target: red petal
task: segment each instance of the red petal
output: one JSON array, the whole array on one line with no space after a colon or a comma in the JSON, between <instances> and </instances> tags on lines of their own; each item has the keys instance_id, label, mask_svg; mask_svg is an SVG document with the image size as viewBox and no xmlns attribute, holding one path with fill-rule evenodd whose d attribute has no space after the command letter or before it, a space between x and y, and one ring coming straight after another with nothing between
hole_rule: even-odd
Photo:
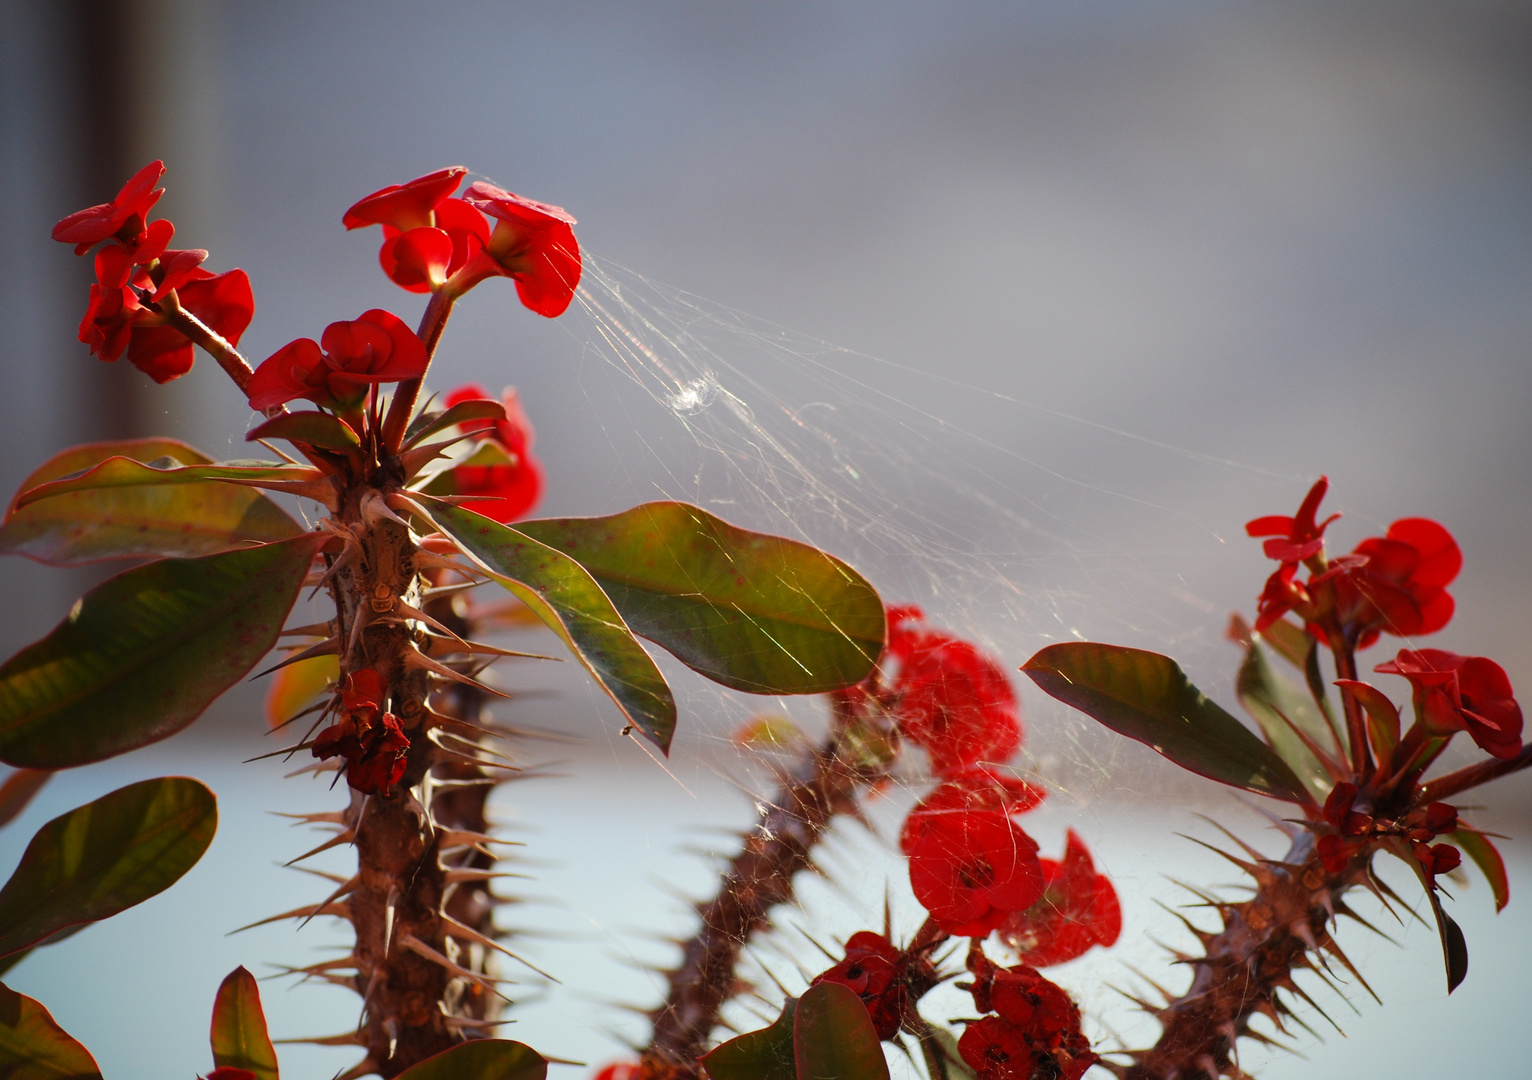
<instances>
[{"instance_id":1,"label":"red petal","mask_svg":"<svg viewBox=\"0 0 1532 1080\"><path fill-rule=\"evenodd\" d=\"M1393 522L1387 531L1387 538L1409 544L1419 552L1419 563L1412 576L1412 583L1435 588L1443 588L1452 582L1462 568L1462 554L1452 535L1436 521L1423 518L1406 518Z\"/></svg>"},{"instance_id":2,"label":"red petal","mask_svg":"<svg viewBox=\"0 0 1532 1080\"><path fill-rule=\"evenodd\" d=\"M468 170L464 167L448 167L415 179L405 184L386 187L360 200L343 214L343 224L348 230L375 224L391 225L402 230L416 227L432 225L431 213L442 201L451 196Z\"/></svg>"}]
</instances>

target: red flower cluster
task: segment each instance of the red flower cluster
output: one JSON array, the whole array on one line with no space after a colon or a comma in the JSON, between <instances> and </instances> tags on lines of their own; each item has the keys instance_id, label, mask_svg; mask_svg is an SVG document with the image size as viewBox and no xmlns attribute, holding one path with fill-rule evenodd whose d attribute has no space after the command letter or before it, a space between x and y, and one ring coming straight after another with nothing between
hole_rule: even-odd
<instances>
[{"instance_id":1,"label":"red flower cluster","mask_svg":"<svg viewBox=\"0 0 1532 1080\"><path fill-rule=\"evenodd\" d=\"M525 516L539 500L543 486L543 470L532 452L536 432L522 409L516 390L507 389L502 399L507 419L495 423L486 433L493 444L509 458L509 463L487 464L461 464L451 470L454 494L484 497L467 504L469 508L504 524ZM469 400L492 400L481 386L469 384L447 394L445 404L449 407Z\"/></svg>"},{"instance_id":2,"label":"red flower cluster","mask_svg":"<svg viewBox=\"0 0 1532 1080\"><path fill-rule=\"evenodd\" d=\"M1096 945L1109 946L1116 942L1123 924L1119 900L1108 877L1096 872L1089 851L1073 829L1068 831L1063 861L1040 859L1044 884L1042 897L1030 907L1009 917L999 928L1001 940L1018 950L1020 962L1035 967L1052 966L1077 958Z\"/></svg>"},{"instance_id":3,"label":"red flower cluster","mask_svg":"<svg viewBox=\"0 0 1532 1080\"><path fill-rule=\"evenodd\" d=\"M1033 1080L1040 1077L1077 1080L1098 1060L1081 1030L1079 1010L1066 992L1026 964L1000 970L975 947L970 949L967 965L976 978L970 989L979 1011L990 1014L968 1024L958 1044L959 1053L980 1080Z\"/></svg>"},{"instance_id":4,"label":"red flower cluster","mask_svg":"<svg viewBox=\"0 0 1532 1080\"><path fill-rule=\"evenodd\" d=\"M635 1062L625 1061L610 1063L600 1070L593 1080L636 1080L643 1072L642 1066Z\"/></svg>"},{"instance_id":5,"label":"red flower cluster","mask_svg":"<svg viewBox=\"0 0 1532 1080\"><path fill-rule=\"evenodd\" d=\"M425 347L416 334L396 316L379 308L364 312L358 320L333 322L326 328L319 343L306 338L293 341L269 357L256 370L247 387L251 408L259 410L304 397L322 407L345 411L358 408L371 385L421 377L428 363Z\"/></svg>"},{"instance_id":6,"label":"red flower cluster","mask_svg":"<svg viewBox=\"0 0 1532 1080\"><path fill-rule=\"evenodd\" d=\"M1476 745L1500 759L1514 758L1522 749L1523 715L1504 669L1486 657L1467 657L1439 649L1401 650L1395 659L1375 667L1375 672L1401 675L1411 682L1416 717L1430 735L1443 737L1465 729Z\"/></svg>"},{"instance_id":7,"label":"red flower cluster","mask_svg":"<svg viewBox=\"0 0 1532 1080\"><path fill-rule=\"evenodd\" d=\"M378 671L368 668L350 674L342 696L342 718L315 739L310 751L315 758L345 757L347 782L355 789L370 794L388 791L404 775L409 741L396 717L382 709L385 696L382 679Z\"/></svg>"},{"instance_id":8,"label":"red flower cluster","mask_svg":"<svg viewBox=\"0 0 1532 1080\"><path fill-rule=\"evenodd\" d=\"M866 931L853 934L846 944L844 959L812 980L811 986L826 982L840 983L858 994L867 1008L880 1039L890 1040L898 1033L911 1006L905 955L883 936Z\"/></svg>"},{"instance_id":9,"label":"red flower cluster","mask_svg":"<svg viewBox=\"0 0 1532 1080\"><path fill-rule=\"evenodd\" d=\"M943 784L912 811L901 833L901 847L909 858L911 884L916 898L944 932L957 936L984 937L1004 923L1009 916L1032 906L1043 893L1044 881L1036 843L1009 815L1036 805L1042 796L1020 781L1002 779L986 770L971 770Z\"/></svg>"},{"instance_id":10,"label":"red flower cluster","mask_svg":"<svg viewBox=\"0 0 1532 1080\"><path fill-rule=\"evenodd\" d=\"M79 328L78 339L105 361L114 361L126 353L130 362L161 384L185 374L194 364L193 342L167 323L160 305L174 291L180 306L230 343L235 345L253 318L254 302L248 277L239 269L215 275L201 268L207 251L167 249L175 228L169 220L146 221L146 215L164 192L154 186L165 173L163 163L155 160L132 177L112 201L75 212L54 225L53 239L74 244L78 255L106 240L94 259L97 281L91 288L87 309Z\"/></svg>"},{"instance_id":11,"label":"red flower cluster","mask_svg":"<svg viewBox=\"0 0 1532 1080\"><path fill-rule=\"evenodd\" d=\"M486 278L500 275L514 279L520 299L528 309L553 318L568 308L581 276L581 254L571 227L576 220L559 207L538 203L480 181L469 186L461 199L453 197L467 169L453 166L371 194L350 208L342 219L348 230L379 224L386 234L379 258L387 277L412 292L442 292L455 298Z\"/></svg>"},{"instance_id":12,"label":"red flower cluster","mask_svg":"<svg viewBox=\"0 0 1532 1080\"><path fill-rule=\"evenodd\" d=\"M1445 843L1430 844L1434 837L1456 831L1458 827L1458 810L1449 804L1436 802L1414 809L1398 821L1381 820L1353 809L1360 790L1354 782L1338 783L1328 796L1323 812L1324 821L1335 831L1319 836L1317 851L1327 872L1338 873L1371 842L1384 837L1402 837L1429 876L1449 871L1460 864L1461 856L1457 849Z\"/></svg>"},{"instance_id":13,"label":"red flower cluster","mask_svg":"<svg viewBox=\"0 0 1532 1080\"><path fill-rule=\"evenodd\" d=\"M1327 643L1333 634L1364 649L1376 641L1381 631L1409 637L1434 632L1445 626L1454 612L1454 601L1446 589L1462 567L1461 551L1449 533L1438 523L1421 517L1396 520L1384 536L1364 539L1350 555L1326 562L1323 552L1323 531L1339 514L1316 524L1315 512L1327 489L1327 479L1319 478L1294 517L1262 517L1246 524L1248 535L1273 537L1265 542L1264 552L1282 565L1268 580L1260 598L1256 631L1264 630L1291 610L1304 619L1313 635ZM1297 581L1298 568L1306 563L1312 574L1307 582Z\"/></svg>"},{"instance_id":14,"label":"red flower cluster","mask_svg":"<svg viewBox=\"0 0 1532 1080\"><path fill-rule=\"evenodd\" d=\"M924 618L917 607L890 608L887 656L899 663L891 688L896 697L895 711L902 734L928 751L934 773L943 777L980 762L1004 762L1015 752L1022 740L1022 730L1016 698L1004 668L973 645L943 632L911 625Z\"/></svg>"}]
</instances>

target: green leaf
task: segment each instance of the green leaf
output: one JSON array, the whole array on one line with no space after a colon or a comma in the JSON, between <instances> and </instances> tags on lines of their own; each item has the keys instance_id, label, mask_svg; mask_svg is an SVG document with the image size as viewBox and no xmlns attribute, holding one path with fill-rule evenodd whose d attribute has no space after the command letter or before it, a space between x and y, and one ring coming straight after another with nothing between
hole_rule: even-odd
<instances>
[{"instance_id":1,"label":"green leaf","mask_svg":"<svg viewBox=\"0 0 1532 1080\"><path fill-rule=\"evenodd\" d=\"M1472 829L1461 828L1445 838L1454 843L1472 859L1484 875L1492 890L1497 914L1507 906L1510 896L1508 877L1503 859L1494 844L1484 834Z\"/></svg>"},{"instance_id":2,"label":"green leaf","mask_svg":"<svg viewBox=\"0 0 1532 1080\"><path fill-rule=\"evenodd\" d=\"M754 694L821 694L855 684L868 676L882 649L885 632L883 603L871 585L847 564L805 543L737 528L699 508L681 502L653 502L610 517L551 519L517 523L514 528L575 558L591 572L635 632L661 645L694 670L728 687Z\"/></svg>"},{"instance_id":3,"label":"green leaf","mask_svg":"<svg viewBox=\"0 0 1532 1080\"><path fill-rule=\"evenodd\" d=\"M0 983L0 1077L4 1080L101 1080L100 1070L90 1053L63 1030L40 1003Z\"/></svg>"},{"instance_id":4,"label":"green leaf","mask_svg":"<svg viewBox=\"0 0 1532 1080\"><path fill-rule=\"evenodd\" d=\"M797 1080L889 1080L889 1072L878 1035L865 1005L855 992L840 983L822 982L809 988L798 1000L793 1034Z\"/></svg>"},{"instance_id":5,"label":"green leaf","mask_svg":"<svg viewBox=\"0 0 1532 1080\"><path fill-rule=\"evenodd\" d=\"M361 449L359 437L350 426L335 416L320 411L301 411L278 415L247 433L246 441L275 438L349 454Z\"/></svg>"},{"instance_id":6,"label":"green leaf","mask_svg":"<svg viewBox=\"0 0 1532 1080\"><path fill-rule=\"evenodd\" d=\"M256 1074L256 1080L279 1080L278 1065L275 1051L269 1036L255 978L241 965L225 978L216 995L211 1024L211 1044L215 1065L220 1067L229 1066L248 1070Z\"/></svg>"},{"instance_id":7,"label":"green leaf","mask_svg":"<svg viewBox=\"0 0 1532 1080\"><path fill-rule=\"evenodd\" d=\"M166 776L129 785L50 821L32 838L15 872L0 892L0 957L28 948L64 928L108 918L165 890L195 865L210 844L217 825L216 801L211 791L194 779Z\"/></svg>"},{"instance_id":8,"label":"green leaf","mask_svg":"<svg viewBox=\"0 0 1532 1080\"><path fill-rule=\"evenodd\" d=\"M165 738L191 723L210 703L244 675L273 647L324 534L307 534L291 540L186 560L168 559L127 570L89 591L48 636L23 650L0 667L0 760L19 768L63 768L98 761Z\"/></svg>"},{"instance_id":9,"label":"green leaf","mask_svg":"<svg viewBox=\"0 0 1532 1080\"><path fill-rule=\"evenodd\" d=\"M484 399L475 399L461 402L439 413L420 415L411 426L404 444L406 449L441 431L454 426L476 420L503 421L507 419L504 407L500 402Z\"/></svg>"},{"instance_id":10,"label":"green leaf","mask_svg":"<svg viewBox=\"0 0 1532 1080\"><path fill-rule=\"evenodd\" d=\"M17 508L13 501L0 528L0 554L19 554L51 565L69 565L116 558L204 555L253 542L274 542L301 534L301 527L269 498L250 488L209 481L182 485L153 484L61 494ZM22 482L21 494L116 458L147 462L168 458L185 465L209 465L210 459L188 445L166 438L80 445L52 458Z\"/></svg>"},{"instance_id":11,"label":"green leaf","mask_svg":"<svg viewBox=\"0 0 1532 1080\"><path fill-rule=\"evenodd\" d=\"M1195 687L1174 660L1153 652L1098 643L1074 642L1052 645L1036 653L1021 669L1045 692L1095 718L1109 728L1145 744L1182 767L1209 778L1256 793L1294 802L1311 801L1301 782L1278 754Z\"/></svg>"},{"instance_id":12,"label":"green leaf","mask_svg":"<svg viewBox=\"0 0 1532 1080\"><path fill-rule=\"evenodd\" d=\"M212 481L252 482L271 487L309 484L323 479L325 474L313 468L255 461L234 463L183 465L172 459L161 458L147 464L122 455L105 460L81 474L48 482L19 494L12 505L17 509L23 509L40 501L66 494L148 486L203 484Z\"/></svg>"},{"instance_id":13,"label":"green leaf","mask_svg":"<svg viewBox=\"0 0 1532 1080\"><path fill-rule=\"evenodd\" d=\"M1317 747L1324 747L1325 741L1332 738L1327 726L1307 696L1291 687L1287 681L1273 671L1259 643L1253 639L1247 649L1236 679L1236 694L1244 707L1258 723L1269 744L1302 780L1308 792L1318 800L1323 800L1333 784L1333 777L1320 758L1304 741L1304 735Z\"/></svg>"},{"instance_id":14,"label":"green leaf","mask_svg":"<svg viewBox=\"0 0 1532 1080\"><path fill-rule=\"evenodd\" d=\"M518 1042L486 1039L464 1043L426 1059L398 1075L397 1080L545 1080L548 1062L531 1048Z\"/></svg>"},{"instance_id":15,"label":"green leaf","mask_svg":"<svg viewBox=\"0 0 1532 1080\"><path fill-rule=\"evenodd\" d=\"M785 1001L778 1019L769 1027L740 1035L721 1044L700 1059L711 1080L797 1080L794 1051L794 1022L796 999L789 998Z\"/></svg>"},{"instance_id":16,"label":"green leaf","mask_svg":"<svg viewBox=\"0 0 1532 1080\"><path fill-rule=\"evenodd\" d=\"M665 679L594 578L577 561L513 529L465 509L430 499L433 522L490 576L534 611L566 644L630 720L667 753L676 722L675 703Z\"/></svg>"},{"instance_id":17,"label":"green leaf","mask_svg":"<svg viewBox=\"0 0 1532 1080\"><path fill-rule=\"evenodd\" d=\"M1317 642L1309 635L1305 629L1284 619L1278 619L1260 632L1260 636L1270 644L1278 654L1301 671L1307 667L1310 656L1317 646Z\"/></svg>"}]
</instances>

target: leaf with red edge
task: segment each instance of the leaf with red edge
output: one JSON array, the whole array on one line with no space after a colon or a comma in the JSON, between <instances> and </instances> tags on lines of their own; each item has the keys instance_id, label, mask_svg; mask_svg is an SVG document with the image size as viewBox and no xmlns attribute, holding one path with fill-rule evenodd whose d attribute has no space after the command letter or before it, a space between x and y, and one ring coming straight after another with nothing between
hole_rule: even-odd
<instances>
[{"instance_id":1,"label":"leaf with red edge","mask_svg":"<svg viewBox=\"0 0 1532 1080\"><path fill-rule=\"evenodd\" d=\"M50 565L71 565L114 558L193 557L252 543L283 540L301 534L301 527L266 496L247 487L209 481L191 484L156 484L65 493L18 508L14 499L0 527L0 553L21 555ZM23 481L19 493L27 493L47 483L84 472L114 457L146 463L168 459L180 465L210 465L211 459L186 444L170 439L144 439L89 444L68 449L46 462Z\"/></svg>"},{"instance_id":2,"label":"leaf with red edge","mask_svg":"<svg viewBox=\"0 0 1532 1080\"><path fill-rule=\"evenodd\" d=\"M174 458L145 463L128 457L120 456L107 459L82 474L49 482L18 494L12 506L18 510L60 495L131 488L194 484L198 485L213 481L265 487L274 490L291 491L318 499L320 494L309 494L310 489L316 491L329 483L327 475L318 469L264 462L245 462L182 466Z\"/></svg>"},{"instance_id":3,"label":"leaf with red edge","mask_svg":"<svg viewBox=\"0 0 1532 1080\"><path fill-rule=\"evenodd\" d=\"M664 677L594 578L576 560L519 532L466 509L429 498L431 519L464 553L539 616L559 636L634 725L667 753L677 716L674 699Z\"/></svg>"},{"instance_id":4,"label":"leaf with red edge","mask_svg":"<svg viewBox=\"0 0 1532 1080\"><path fill-rule=\"evenodd\" d=\"M1496 847L1487 836L1477 830L1462 828L1444 837L1456 845L1472 859L1484 875L1492 890L1497 913L1505 908L1510 898L1508 876L1503 859Z\"/></svg>"},{"instance_id":5,"label":"leaf with red edge","mask_svg":"<svg viewBox=\"0 0 1532 1080\"><path fill-rule=\"evenodd\" d=\"M1244 790L1292 802L1312 801L1302 783L1277 753L1194 686L1173 659L1148 651L1086 641L1050 645L1037 653L1020 668L1046 693L1084 712L1111 729L1143 743L1187 770Z\"/></svg>"},{"instance_id":6,"label":"leaf with red edge","mask_svg":"<svg viewBox=\"0 0 1532 1080\"><path fill-rule=\"evenodd\" d=\"M1465 938L1459 926L1443 909L1437 891L1431 878L1407 846L1397 843L1390 846L1395 855L1408 865L1424 888L1435 919L1443 951L1448 993L1452 993L1463 981L1467 974L1469 961Z\"/></svg>"},{"instance_id":7,"label":"leaf with red edge","mask_svg":"<svg viewBox=\"0 0 1532 1080\"><path fill-rule=\"evenodd\" d=\"M55 770L20 768L11 773L0 786L0 826L7 824L21 813L52 776Z\"/></svg>"},{"instance_id":8,"label":"leaf with red edge","mask_svg":"<svg viewBox=\"0 0 1532 1080\"><path fill-rule=\"evenodd\" d=\"M794 1023L793 1038L797 1080L889 1080L889 1071L875 1027L866 1006L853 990L839 983L826 981L810 987L798 1000Z\"/></svg>"},{"instance_id":9,"label":"leaf with red edge","mask_svg":"<svg viewBox=\"0 0 1532 1080\"><path fill-rule=\"evenodd\" d=\"M92 1055L78 1042L63 1031L45 1007L35 1000L0 984L0 1076L8 1080L101 1080L100 1070Z\"/></svg>"},{"instance_id":10,"label":"leaf with red edge","mask_svg":"<svg viewBox=\"0 0 1532 1080\"><path fill-rule=\"evenodd\" d=\"M1362 708L1367 719L1368 740L1380 765L1387 769L1399 745L1401 724L1399 710L1385 694L1369 684L1358 680L1339 679L1335 681L1343 697L1352 699Z\"/></svg>"},{"instance_id":11,"label":"leaf with red edge","mask_svg":"<svg viewBox=\"0 0 1532 1080\"><path fill-rule=\"evenodd\" d=\"M258 1080L279 1080L277 1056L269 1036L256 981L249 971L242 966L230 973L219 987L213 1009L210 1038L215 1066L240 1068L252 1072Z\"/></svg>"},{"instance_id":12,"label":"leaf with red edge","mask_svg":"<svg viewBox=\"0 0 1532 1080\"><path fill-rule=\"evenodd\" d=\"M723 1043L700 1059L712 1080L797 1080L794 1052L794 1027L796 1000L789 998L784 1004L778 1019L769 1027L740 1035Z\"/></svg>"},{"instance_id":13,"label":"leaf with red edge","mask_svg":"<svg viewBox=\"0 0 1532 1080\"><path fill-rule=\"evenodd\" d=\"M350 454L360 452L360 439L350 426L336 417L320 411L307 410L278 415L247 433L246 441L276 438L299 444Z\"/></svg>"},{"instance_id":14,"label":"leaf with red edge","mask_svg":"<svg viewBox=\"0 0 1532 1080\"><path fill-rule=\"evenodd\" d=\"M395 1080L545 1080L548 1062L538 1053L522 1043L506 1040L485 1039L464 1043L432 1056L399 1074Z\"/></svg>"},{"instance_id":15,"label":"leaf with red edge","mask_svg":"<svg viewBox=\"0 0 1532 1080\"><path fill-rule=\"evenodd\" d=\"M34 946L65 928L106 919L165 890L195 865L210 844L218 822L214 794L198 781L182 777L162 777L128 785L50 821L35 833L14 873L0 891L0 957Z\"/></svg>"},{"instance_id":16,"label":"leaf with red edge","mask_svg":"<svg viewBox=\"0 0 1532 1080\"><path fill-rule=\"evenodd\" d=\"M316 532L278 543L224 552L195 559L168 559L127 570L89 591L53 631L0 666L0 760L17 767L58 768L87 764L144 746L182 730L272 649L316 552L328 538Z\"/></svg>"},{"instance_id":17,"label":"leaf with red edge","mask_svg":"<svg viewBox=\"0 0 1532 1080\"><path fill-rule=\"evenodd\" d=\"M436 433L451 427L473 421L506 421L507 415L502 403L487 399L474 399L459 403L439 412L420 414L407 431L403 448L407 449ZM490 428L489 424L475 424L475 429L481 427Z\"/></svg>"}]
</instances>

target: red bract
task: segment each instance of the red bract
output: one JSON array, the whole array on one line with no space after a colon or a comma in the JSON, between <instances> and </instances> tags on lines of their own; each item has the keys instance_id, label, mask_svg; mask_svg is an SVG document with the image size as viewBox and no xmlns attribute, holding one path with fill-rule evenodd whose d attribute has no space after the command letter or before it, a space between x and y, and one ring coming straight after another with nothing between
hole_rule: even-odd
<instances>
[{"instance_id":1,"label":"red bract","mask_svg":"<svg viewBox=\"0 0 1532 1080\"><path fill-rule=\"evenodd\" d=\"M933 771L941 777L981 762L1003 762L1013 754L1023 739L1017 702L1004 668L971 644L941 632L907 625L921 616L917 608L896 608L890 612L888 656L900 664L891 688L896 696L895 710L902 734L927 750Z\"/></svg>"},{"instance_id":2,"label":"red bract","mask_svg":"<svg viewBox=\"0 0 1532 1080\"><path fill-rule=\"evenodd\" d=\"M1439 649L1401 650L1394 660L1377 666L1376 672L1401 675L1411 682L1416 716L1433 735L1447 735L1465 729L1477 745L1497 758L1514 758L1522 748L1523 715L1504 669L1486 657L1467 657Z\"/></svg>"},{"instance_id":3,"label":"red bract","mask_svg":"<svg viewBox=\"0 0 1532 1080\"><path fill-rule=\"evenodd\" d=\"M519 519L529 512L539 499L543 485L543 470L532 452L535 441L535 430L520 405L515 388L508 388L500 401L506 410L506 419L495 423L487 432L492 442L510 458L510 463L481 465L464 463L451 470L455 495L485 496L466 504L474 511L503 523ZM469 385L453 390L444 401L449 407L470 400L492 400L482 387Z\"/></svg>"},{"instance_id":4,"label":"red bract","mask_svg":"<svg viewBox=\"0 0 1532 1080\"><path fill-rule=\"evenodd\" d=\"M458 295L489 276L507 276L515 280L519 299L532 311L550 318L563 314L571 301L582 274L581 251L572 229L575 219L560 207L536 202L481 181L469 186L463 200L497 221L488 242L453 279L452 291Z\"/></svg>"},{"instance_id":5,"label":"red bract","mask_svg":"<svg viewBox=\"0 0 1532 1080\"><path fill-rule=\"evenodd\" d=\"M492 231L483 215L461 199L451 198L467 169L452 166L413 180L406 184L390 186L361 200L347 211L342 221L349 230L375 224L382 225L386 239L378 254L385 274L397 284L411 292L426 292L441 288L446 281L489 243Z\"/></svg>"},{"instance_id":6,"label":"red bract","mask_svg":"<svg viewBox=\"0 0 1532 1080\"><path fill-rule=\"evenodd\" d=\"M846 943L845 959L813 979L811 985L827 981L841 983L857 993L867 1008L880 1039L892 1039L899 1031L909 1006L909 990L904 971L903 954L881 935L865 931L853 935Z\"/></svg>"},{"instance_id":7,"label":"red bract","mask_svg":"<svg viewBox=\"0 0 1532 1080\"><path fill-rule=\"evenodd\" d=\"M221 1066L206 1075L200 1080L257 1080L256 1075L253 1071L233 1066Z\"/></svg>"},{"instance_id":8,"label":"red bract","mask_svg":"<svg viewBox=\"0 0 1532 1080\"><path fill-rule=\"evenodd\" d=\"M1035 1080L1039 1077L1078 1079L1098 1060L1081 1030L1079 1009L1064 991L1032 968L1022 964L1006 969L999 969L978 951L971 948L966 965L976 978L970 989L979 1011L997 1013L969 1024L959 1042L959 1052L967 1064L977 1072L981 1080Z\"/></svg>"},{"instance_id":9,"label":"red bract","mask_svg":"<svg viewBox=\"0 0 1532 1080\"><path fill-rule=\"evenodd\" d=\"M1323 535L1327 526L1342 515L1334 513L1322 523L1315 522L1317 509L1327 490L1328 482L1327 477L1320 477L1308 493L1294 517L1270 516L1254 519L1246 524L1247 535L1254 537L1266 536L1275 538L1266 541L1262 548L1267 556L1285 563L1298 563L1317 554L1323 549Z\"/></svg>"},{"instance_id":10,"label":"red bract","mask_svg":"<svg viewBox=\"0 0 1532 1080\"><path fill-rule=\"evenodd\" d=\"M1011 916L999 927L1001 940L1019 951L1019 960L1033 967L1051 966L1077 958L1096 945L1109 946L1116 942L1122 927L1121 909L1115 890L1106 876L1096 873L1091 857L1081 838L1072 829L1068 831L1063 861L1040 859L1044 883L1043 896L1029 908Z\"/></svg>"},{"instance_id":11,"label":"red bract","mask_svg":"<svg viewBox=\"0 0 1532 1080\"><path fill-rule=\"evenodd\" d=\"M600 1070L592 1080L634 1080L643 1075L642 1067L636 1062L621 1061L609 1064Z\"/></svg>"},{"instance_id":12,"label":"red bract","mask_svg":"<svg viewBox=\"0 0 1532 1080\"><path fill-rule=\"evenodd\" d=\"M98 242L117 236L128 244L145 231L145 216L165 192L154 187L166 171L163 162L155 160L135 174L123 187L112 201L87 208L68 215L54 226L51 237L57 241L75 244L76 254L83 254Z\"/></svg>"},{"instance_id":13,"label":"red bract","mask_svg":"<svg viewBox=\"0 0 1532 1080\"><path fill-rule=\"evenodd\" d=\"M1006 813L995 811L967 811L934 815L913 837L909 849L910 879L915 896L942 930L955 936L984 937L1002 924L1008 914L1031 906L1042 893L1043 881L1035 842Z\"/></svg>"},{"instance_id":14,"label":"red bract","mask_svg":"<svg viewBox=\"0 0 1532 1080\"><path fill-rule=\"evenodd\" d=\"M1011 815L1030 811L1042 802L1046 792L1018 778L1002 774L989 767L975 766L953 774L918 804L908 815L901 831L900 847L908 856L919 834L948 814L976 811L995 811Z\"/></svg>"},{"instance_id":15,"label":"red bract","mask_svg":"<svg viewBox=\"0 0 1532 1080\"><path fill-rule=\"evenodd\" d=\"M304 397L323 407L344 410L358 406L370 385L420 377L428 364L425 347L416 334L397 317L379 308L366 311L358 320L330 323L318 343L306 338L293 341L264 361L256 370L247 388L251 407L260 410Z\"/></svg>"},{"instance_id":16,"label":"red bract","mask_svg":"<svg viewBox=\"0 0 1532 1080\"><path fill-rule=\"evenodd\" d=\"M385 793L402 778L406 767L406 756L410 743L396 716L381 710L385 698L381 676L374 669L364 669L350 675L342 696L342 718L315 739L310 751L315 758L344 757L347 780L351 787L368 794Z\"/></svg>"}]
</instances>

